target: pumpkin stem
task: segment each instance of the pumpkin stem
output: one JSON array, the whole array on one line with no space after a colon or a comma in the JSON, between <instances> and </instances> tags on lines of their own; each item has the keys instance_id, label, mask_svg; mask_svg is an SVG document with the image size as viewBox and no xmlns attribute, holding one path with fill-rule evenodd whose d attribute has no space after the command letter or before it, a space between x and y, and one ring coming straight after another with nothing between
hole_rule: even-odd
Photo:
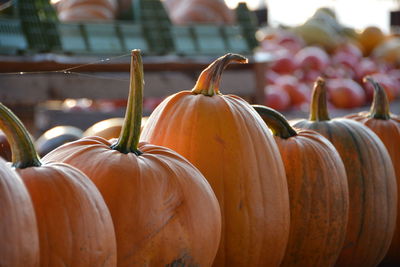
<instances>
[{"instance_id":1,"label":"pumpkin stem","mask_svg":"<svg viewBox=\"0 0 400 267\"><path fill-rule=\"evenodd\" d=\"M123 124L120 135L116 143L111 146L112 149L117 150L125 154L130 153L134 153L141 156L142 152L138 150L138 145L140 136L140 132L142 115L143 89L144 82L143 77L143 68L142 59L140 54L140 50L136 49L131 52L130 86L127 107Z\"/></svg>"},{"instance_id":2,"label":"pumpkin stem","mask_svg":"<svg viewBox=\"0 0 400 267\"><path fill-rule=\"evenodd\" d=\"M319 77L314 84L314 89L313 87L310 109L310 115L309 120L312 121L323 121L330 120L329 114L328 113L326 91L326 86L325 81L323 78Z\"/></svg>"},{"instance_id":3,"label":"pumpkin stem","mask_svg":"<svg viewBox=\"0 0 400 267\"><path fill-rule=\"evenodd\" d=\"M252 105L252 106L257 112L261 117L270 129L274 135L284 139L288 139L289 138L297 135L297 133L290 125L286 119L282 114L275 110L271 108L261 105Z\"/></svg>"},{"instance_id":4,"label":"pumpkin stem","mask_svg":"<svg viewBox=\"0 0 400 267\"><path fill-rule=\"evenodd\" d=\"M371 77L369 76L368 76L364 78L364 82L369 82L373 85L374 89L374 92L373 101L371 105L369 117L376 119L379 119L386 120L390 119L389 102L385 91L383 87Z\"/></svg>"},{"instance_id":5,"label":"pumpkin stem","mask_svg":"<svg viewBox=\"0 0 400 267\"><path fill-rule=\"evenodd\" d=\"M9 141L12 153L12 166L16 168L21 169L29 167L37 167L41 166L40 158L37 153L30 135L26 128L16 115L9 109L0 102L0 127L6 135L8 141Z\"/></svg>"},{"instance_id":6,"label":"pumpkin stem","mask_svg":"<svg viewBox=\"0 0 400 267\"><path fill-rule=\"evenodd\" d=\"M243 64L248 62L248 59L241 55L229 53L213 61L207 68L203 70L199 76L197 81L192 91L195 94L202 94L206 96L212 96L215 94L220 94L219 89L221 77L223 71L230 63L235 62Z\"/></svg>"}]
</instances>

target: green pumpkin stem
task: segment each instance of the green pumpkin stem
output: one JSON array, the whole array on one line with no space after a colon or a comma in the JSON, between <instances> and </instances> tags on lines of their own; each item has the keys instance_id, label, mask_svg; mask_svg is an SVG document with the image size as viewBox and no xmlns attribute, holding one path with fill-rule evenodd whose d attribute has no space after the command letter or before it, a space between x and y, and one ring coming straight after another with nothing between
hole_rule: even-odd
<instances>
[{"instance_id":1,"label":"green pumpkin stem","mask_svg":"<svg viewBox=\"0 0 400 267\"><path fill-rule=\"evenodd\" d=\"M309 120L312 121L323 121L330 120L330 119L327 106L327 96L325 80L323 78L319 77L314 84L314 89L313 87L310 109L310 115Z\"/></svg>"},{"instance_id":2,"label":"green pumpkin stem","mask_svg":"<svg viewBox=\"0 0 400 267\"><path fill-rule=\"evenodd\" d=\"M270 129L275 136L285 139L292 137L297 135L297 133L290 125L286 119L282 114L275 110L271 108L261 105L252 105L253 107L261 117Z\"/></svg>"},{"instance_id":3,"label":"green pumpkin stem","mask_svg":"<svg viewBox=\"0 0 400 267\"><path fill-rule=\"evenodd\" d=\"M206 96L212 96L216 94L220 94L219 89L221 77L224 70L230 63L234 62L243 64L248 62L248 59L241 55L229 53L213 61L207 68L203 70L199 76L197 81L192 91L195 94L202 94Z\"/></svg>"},{"instance_id":4,"label":"green pumpkin stem","mask_svg":"<svg viewBox=\"0 0 400 267\"><path fill-rule=\"evenodd\" d=\"M117 142L110 147L125 154L130 153L134 153L141 156L142 152L138 150L138 146L140 135L142 112L144 79L143 78L143 68L142 59L140 54L140 50L134 49L136 50L132 50L131 57L130 84L130 86L127 107L123 124L120 135Z\"/></svg>"},{"instance_id":5,"label":"green pumpkin stem","mask_svg":"<svg viewBox=\"0 0 400 267\"><path fill-rule=\"evenodd\" d=\"M21 169L31 167L37 167L41 166L40 158L37 153L30 135L26 128L16 115L9 109L0 102L0 128L5 134L10 145L12 153L12 166L16 168Z\"/></svg>"},{"instance_id":6,"label":"green pumpkin stem","mask_svg":"<svg viewBox=\"0 0 400 267\"><path fill-rule=\"evenodd\" d=\"M369 82L373 85L374 91L373 101L370 109L369 116L370 117L375 119L379 119L386 120L390 119L389 102L385 91L383 87L371 77L369 76L368 76L364 78L364 82Z\"/></svg>"}]
</instances>

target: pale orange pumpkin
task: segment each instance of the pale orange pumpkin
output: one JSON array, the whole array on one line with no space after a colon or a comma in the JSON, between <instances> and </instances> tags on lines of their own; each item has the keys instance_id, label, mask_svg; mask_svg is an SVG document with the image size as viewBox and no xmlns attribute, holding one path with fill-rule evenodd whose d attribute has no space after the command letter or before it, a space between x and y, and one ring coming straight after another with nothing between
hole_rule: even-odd
<instances>
[{"instance_id":1,"label":"pale orange pumpkin","mask_svg":"<svg viewBox=\"0 0 400 267\"><path fill-rule=\"evenodd\" d=\"M0 266L25 267L39 267L39 242L36 218L33 206L28 192L21 179L17 173L8 166L4 160L0 157L0 214L1 218L0 227L0 235L1 239L0 252Z\"/></svg>"},{"instance_id":2,"label":"pale orange pumpkin","mask_svg":"<svg viewBox=\"0 0 400 267\"><path fill-rule=\"evenodd\" d=\"M87 137L55 149L44 157L44 161L60 160L78 168L91 178L102 194L111 212L116 232L118 255L118 266L155 266L211 266L217 252L221 231L221 216L218 202L210 186L200 172L183 157L170 149L139 141L142 112L143 78L143 68L139 49L132 52L131 77L131 84L127 110L120 136L115 144L100 137Z\"/></svg>"},{"instance_id":3,"label":"pale orange pumpkin","mask_svg":"<svg viewBox=\"0 0 400 267\"><path fill-rule=\"evenodd\" d=\"M166 0L165 3L170 18L174 24L180 25L184 25L196 23L231 24L235 23L235 16L233 10L229 9L225 2L222 0Z\"/></svg>"},{"instance_id":4,"label":"pale orange pumpkin","mask_svg":"<svg viewBox=\"0 0 400 267\"><path fill-rule=\"evenodd\" d=\"M105 20L114 20L117 9L117 0L61 0L55 4L55 7L60 21L82 21Z\"/></svg>"},{"instance_id":5,"label":"pale orange pumpkin","mask_svg":"<svg viewBox=\"0 0 400 267\"><path fill-rule=\"evenodd\" d=\"M0 127L6 135L11 146L13 166L27 188L32 201L37 221L37 226L40 250L40 267L67 266L103 266L112 267L116 265L116 246L114 229L110 214L104 201L96 187L83 173L69 165L55 162L44 164L39 159L29 134L22 123L10 110L0 103ZM28 241L32 226L25 222L27 228L18 229L23 233L27 232ZM28 242L24 246L35 246L35 240L31 240L32 245Z\"/></svg>"},{"instance_id":6,"label":"pale orange pumpkin","mask_svg":"<svg viewBox=\"0 0 400 267\"><path fill-rule=\"evenodd\" d=\"M289 206L288 191L283 163L276 144L267 127L255 110L243 99L234 95L224 95L219 92L219 84L223 70L232 62L246 63L248 59L236 54L227 54L213 62L201 73L192 91L182 91L168 97L151 114L142 132L142 140L171 148L186 158L199 169L210 183L220 203L223 219L221 244L213 266L219 267L248 266L278 266L283 258L289 231Z\"/></svg>"}]
</instances>

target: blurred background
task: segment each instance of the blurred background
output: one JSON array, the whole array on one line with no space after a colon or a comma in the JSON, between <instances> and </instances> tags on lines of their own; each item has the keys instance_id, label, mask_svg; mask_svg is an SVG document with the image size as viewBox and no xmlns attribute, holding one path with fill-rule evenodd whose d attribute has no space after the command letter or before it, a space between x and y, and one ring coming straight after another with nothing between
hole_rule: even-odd
<instances>
[{"instance_id":1,"label":"blurred background","mask_svg":"<svg viewBox=\"0 0 400 267\"><path fill-rule=\"evenodd\" d=\"M400 113L398 97L400 90L400 1L383 0L211 0L0 0L0 100L14 111L24 122L41 147L49 139L58 137L56 144L104 129L120 126L125 109L129 83L130 49L141 49L144 63L145 79L144 117L148 116L165 97L182 90L191 90L201 70L218 57L230 52L242 54L249 58L249 65L230 65L222 77L221 93L239 95L251 103L264 104L279 110L290 119L307 117L313 83L319 75L325 78L328 90L329 107L334 116L370 109L374 89L362 79L369 74L385 88L393 113Z\"/></svg>"}]
</instances>

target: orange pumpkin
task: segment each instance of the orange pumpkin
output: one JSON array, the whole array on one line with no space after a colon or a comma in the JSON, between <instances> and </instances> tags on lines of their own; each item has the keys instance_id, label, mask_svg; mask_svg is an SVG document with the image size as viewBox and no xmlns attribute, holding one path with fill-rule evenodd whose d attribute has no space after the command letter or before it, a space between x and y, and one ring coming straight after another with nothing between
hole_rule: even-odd
<instances>
[{"instance_id":1,"label":"orange pumpkin","mask_svg":"<svg viewBox=\"0 0 400 267\"><path fill-rule=\"evenodd\" d=\"M114 117L116 118L111 118L100 121L94 124L84 131L83 136L87 137L88 136L98 136L108 140L114 138L118 138L122 128L123 124L124 118Z\"/></svg>"},{"instance_id":2,"label":"orange pumpkin","mask_svg":"<svg viewBox=\"0 0 400 267\"><path fill-rule=\"evenodd\" d=\"M93 183L80 171L68 165L54 162L46 164L42 164L36 152L29 134L19 119L4 105L0 104L0 127L5 133L11 145L13 166L20 176L29 192L34 208L37 220L37 227L39 234L40 256L40 266L116 266L116 247L114 230L110 214L103 199ZM20 229L23 234L30 229ZM24 246L31 246L29 242Z\"/></svg>"},{"instance_id":3,"label":"orange pumpkin","mask_svg":"<svg viewBox=\"0 0 400 267\"><path fill-rule=\"evenodd\" d=\"M165 3L169 16L173 23L179 25L183 25L195 23L206 23L229 24L233 24L235 20L235 16L233 11L229 9L225 2L222 0L169 0L164 2Z\"/></svg>"},{"instance_id":4,"label":"orange pumpkin","mask_svg":"<svg viewBox=\"0 0 400 267\"><path fill-rule=\"evenodd\" d=\"M285 167L289 191L291 221L289 239L284 259L281 266L334 266L341 249L345 238L349 204L346 171L339 154L330 142L317 132L309 130L295 129L291 127L286 119L279 112L264 106L254 105L254 107L272 131L279 148Z\"/></svg>"},{"instance_id":5,"label":"orange pumpkin","mask_svg":"<svg viewBox=\"0 0 400 267\"><path fill-rule=\"evenodd\" d=\"M118 5L116 0L61 0L55 4L58 15L59 21L82 21L105 20L114 20Z\"/></svg>"},{"instance_id":6,"label":"orange pumpkin","mask_svg":"<svg viewBox=\"0 0 400 267\"><path fill-rule=\"evenodd\" d=\"M277 146L265 124L257 113L246 101L235 95L224 95L219 92L219 84L223 70L231 62L246 63L247 59L237 54L227 54L215 61L202 72L192 91L182 91L168 97L151 114L142 132L142 140L168 147L176 151L193 163L204 175L210 183L216 194L220 204L223 218L222 239L214 266L278 266L282 260L287 242L289 229L289 203L287 186L284 168Z\"/></svg>"},{"instance_id":7,"label":"orange pumpkin","mask_svg":"<svg viewBox=\"0 0 400 267\"><path fill-rule=\"evenodd\" d=\"M115 227L118 253L118 266L210 266L215 257L220 239L221 225L221 217L218 202L210 186L200 172L184 158L170 149L139 141L142 112L143 68L139 50L132 51L131 82L127 111L121 134L116 143L111 142L99 137L87 137L60 147L47 154L44 161L61 160L78 168L89 176L97 186L104 198L110 210Z\"/></svg>"},{"instance_id":8,"label":"orange pumpkin","mask_svg":"<svg viewBox=\"0 0 400 267\"><path fill-rule=\"evenodd\" d=\"M345 242L337 262L336 266L376 266L385 255L389 247L395 228L397 204L397 193L394 169L388 152L379 137L368 128L360 123L344 118L330 119L326 104L326 91L324 79L319 78L315 84L313 91L310 112L310 119L298 121L294 126L317 131L330 140L340 154L346 169L348 181L350 199L349 204L349 215Z\"/></svg>"},{"instance_id":9,"label":"orange pumpkin","mask_svg":"<svg viewBox=\"0 0 400 267\"><path fill-rule=\"evenodd\" d=\"M370 111L368 112L363 112L349 115L346 117L362 123L376 133L385 145L391 157L393 165L394 166L396 175L398 193L400 189L400 117L390 113L388 100L385 91L380 84L376 83L371 77L366 79L374 85L374 96ZM400 217L397 216L396 230L395 231L390 248L384 260L387 263L400 265ZM397 214L400 215L400 198L398 198L397 210Z\"/></svg>"},{"instance_id":10,"label":"orange pumpkin","mask_svg":"<svg viewBox=\"0 0 400 267\"><path fill-rule=\"evenodd\" d=\"M39 242L36 219L33 206L29 194L20 177L8 166L4 160L0 158L0 212L1 216L0 229L0 235L2 242L0 249L0 266L30 267L39 266Z\"/></svg>"}]
</instances>

